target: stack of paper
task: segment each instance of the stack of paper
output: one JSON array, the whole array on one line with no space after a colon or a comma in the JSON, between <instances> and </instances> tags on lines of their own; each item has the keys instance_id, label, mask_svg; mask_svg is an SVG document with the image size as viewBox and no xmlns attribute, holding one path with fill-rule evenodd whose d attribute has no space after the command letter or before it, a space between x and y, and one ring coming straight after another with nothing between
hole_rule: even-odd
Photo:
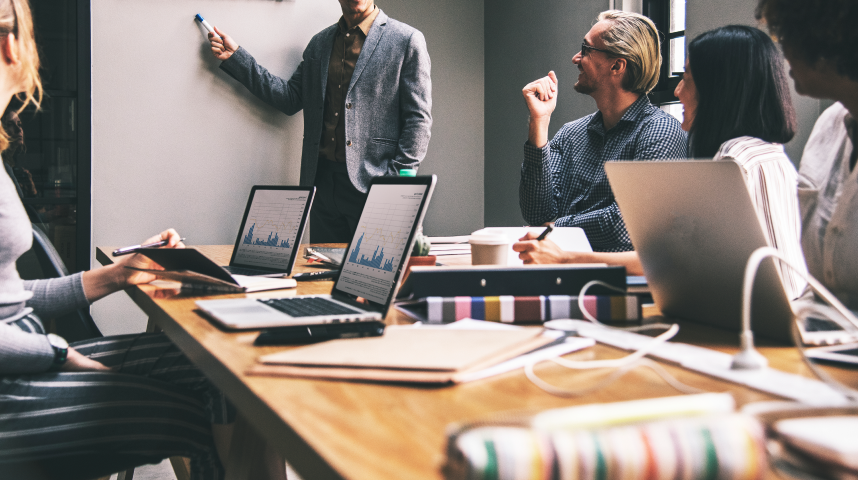
<instances>
[{"instance_id":1,"label":"stack of paper","mask_svg":"<svg viewBox=\"0 0 858 480\"><path fill-rule=\"evenodd\" d=\"M558 356L593 344L591 340L574 338L582 342L566 344L562 335L557 332L547 332L541 328L508 327L504 328L463 328L399 326L388 326L383 337L334 340L261 357L259 364L251 368L250 374L389 382L431 384L449 384L475 380L521 367L529 361L547 356Z\"/></svg>"}]
</instances>

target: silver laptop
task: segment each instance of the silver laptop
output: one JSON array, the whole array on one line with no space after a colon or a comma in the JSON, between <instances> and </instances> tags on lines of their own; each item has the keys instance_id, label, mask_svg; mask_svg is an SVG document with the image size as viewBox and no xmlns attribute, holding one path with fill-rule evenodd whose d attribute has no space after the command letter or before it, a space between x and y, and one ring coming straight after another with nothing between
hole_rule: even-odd
<instances>
[{"instance_id":1,"label":"silver laptop","mask_svg":"<svg viewBox=\"0 0 858 480\"><path fill-rule=\"evenodd\" d=\"M414 177L383 177L373 180L355 235L347 249L338 279L330 295L306 295L282 298L204 300L196 301L197 306L218 323L230 329L248 329L329 323L375 321L384 319L395 296L403 270L407 264L417 231L422 222L436 182L436 176Z\"/></svg>"},{"instance_id":2,"label":"silver laptop","mask_svg":"<svg viewBox=\"0 0 858 480\"><path fill-rule=\"evenodd\" d=\"M298 255L300 243L306 226L316 187L274 186L253 186L251 190L238 233L229 265L224 267L230 274L274 277L287 276L291 273Z\"/></svg>"},{"instance_id":3,"label":"silver laptop","mask_svg":"<svg viewBox=\"0 0 858 480\"><path fill-rule=\"evenodd\" d=\"M731 161L684 161L606 162L605 169L633 244L640 257L655 302L665 316L692 320L740 332L743 277L747 261L753 251L767 243L739 165ZM757 335L789 342L793 314L781 280L772 259L767 259L761 266L754 285L752 308L752 328Z\"/></svg>"}]
</instances>

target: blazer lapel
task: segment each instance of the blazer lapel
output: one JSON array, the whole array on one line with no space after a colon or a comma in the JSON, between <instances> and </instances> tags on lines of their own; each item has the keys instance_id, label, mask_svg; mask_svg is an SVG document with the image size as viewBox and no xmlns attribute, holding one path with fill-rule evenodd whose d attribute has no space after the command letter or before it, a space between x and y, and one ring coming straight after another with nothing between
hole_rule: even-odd
<instances>
[{"instance_id":1,"label":"blazer lapel","mask_svg":"<svg viewBox=\"0 0 858 480\"><path fill-rule=\"evenodd\" d=\"M333 45L337 30L339 28L336 23L330 31L326 38L323 39L319 49L319 59L321 74L321 90L322 105L324 105L324 99L326 91L326 85L328 77L328 73Z\"/></svg>"},{"instance_id":2,"label":"blazer lapel","mask_svg":"<svg viewBox=\"0 0 858 480\"><path fill-rule=\"evenodd\" d=\"M348 94L356 83L375 50L383 35L387 23L388 17L383 11L380 10L371 28L368 36L365 41L354 70L347 94Z\"/></svg>"}]
</instances>

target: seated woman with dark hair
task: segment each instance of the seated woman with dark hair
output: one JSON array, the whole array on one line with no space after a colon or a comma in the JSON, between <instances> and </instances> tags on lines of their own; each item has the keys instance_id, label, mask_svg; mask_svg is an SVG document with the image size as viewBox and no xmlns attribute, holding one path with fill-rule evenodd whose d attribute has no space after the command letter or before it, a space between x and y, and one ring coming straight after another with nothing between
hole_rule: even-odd
<instances>
[{"instance_id":1,"label":"seated woman with dark hair","mask_svg":"<svg viewBox=\"0 0 858 480\"><path fill-rule=\"evenodd\" d=\"M701 34L689 44L685 72L675 92L684 108L683 130L689 131L690 150L695 158L710 158L735 161L743 168L749 193L755 206L769 244L798 265L804 264L800 243L800 222L797 199L797 173L781 145L793 138L795 126L795 115L784 73L780 54L771 39L759 29L745 26L726 26ZM629 275L643 275L643 269L636 252L608 253L584 253L562 251L551 240L536 241L530 233L513 246L525 263L605 263L625 266ZM788 296L794 299L806 285L799 275L782 267L781 274Z\"/></svg>"}]
</instances>

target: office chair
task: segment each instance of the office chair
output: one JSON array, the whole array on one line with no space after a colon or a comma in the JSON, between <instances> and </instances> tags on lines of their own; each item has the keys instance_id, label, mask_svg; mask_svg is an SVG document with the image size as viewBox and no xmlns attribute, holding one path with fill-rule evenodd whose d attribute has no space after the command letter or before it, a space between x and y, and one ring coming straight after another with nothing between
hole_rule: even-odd
<instances>
[{"instance_id":1,"label":"office chair","mask_svg":"<svg viewBox=\"0 0 858 480\"><path fill-rule=\"evenodd\" d=\"M26 280L66 277L69 272L59 254L43 230L34 224L33 229L33 245L30 251L21 257L17 263L19 275ZM80 309L57 318L53 322L57 334L72 342L103 336L89 313L88 309Z\"/></svg>"}]
</instances>

